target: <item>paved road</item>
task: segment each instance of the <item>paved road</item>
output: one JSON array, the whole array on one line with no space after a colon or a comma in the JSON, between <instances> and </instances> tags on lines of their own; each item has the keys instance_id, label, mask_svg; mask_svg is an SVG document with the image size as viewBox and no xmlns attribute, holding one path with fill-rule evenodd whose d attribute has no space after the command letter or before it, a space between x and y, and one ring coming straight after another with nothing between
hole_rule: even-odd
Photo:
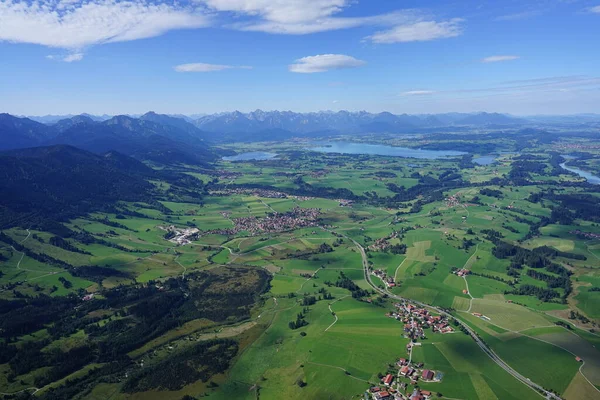
<instances>
[{"instance_id":1,"label":"paved road","mask_svg":"<svg viewBox=\"0 0 600 400\"><path fill-rule=\"evenodd\" d=\"M372 282L368 266L368 260L364 249L361 244L347 236L341 235L351 241L359 250L361 254L365 279L373 289L380 293L401 301L409 301L420 306L434 311L447 317L456 319L459 323L469 334L486 355L487 355L498 365L515 378L531 388L548 399L557 400L562 400L560 397L546 390L541 386L533 382L519 373L502 360L498 355L483 342L471 328L458 318L436 307L410 299L406 299L391 293L386 290L380 288Z\"/></svg>"}]
</instances>

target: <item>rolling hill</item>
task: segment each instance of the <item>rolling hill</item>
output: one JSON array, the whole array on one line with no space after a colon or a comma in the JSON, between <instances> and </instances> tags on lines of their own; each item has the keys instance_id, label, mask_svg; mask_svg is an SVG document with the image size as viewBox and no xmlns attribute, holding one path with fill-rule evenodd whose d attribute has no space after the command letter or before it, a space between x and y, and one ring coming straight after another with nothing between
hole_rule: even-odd
<instances>
[{"instance_id":1,"label":"rolling hill","mask_svg":"<svg viewBox=\"0 0 600 400\"><path fill-rule=\"evenodd\" d=\"M145 179L155 172L138 161L126 156L113 153L103 156L95 154L70 146L58 145L59 146L40 147L16 150L0 153L0 190L3 194L0 198L0 220L2 224L9 223L11 219L32 214L45 218L61 219L73 215L97 210L117 201L138 201L146 199L152 186Z\"/></svg>"}]
</instances>

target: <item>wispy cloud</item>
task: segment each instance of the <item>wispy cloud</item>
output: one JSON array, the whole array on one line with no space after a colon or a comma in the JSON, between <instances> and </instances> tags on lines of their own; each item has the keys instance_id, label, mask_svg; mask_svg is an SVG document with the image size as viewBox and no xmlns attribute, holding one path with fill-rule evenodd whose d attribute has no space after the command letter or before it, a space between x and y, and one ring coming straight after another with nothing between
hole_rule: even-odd
<instances>
[{"instance_id":1,"label":"wispy cloud","mask_svg":"<svg viewBox=\"0 0 600 400\"><path fill-rule=\"evenodd\" d=\"M593 13L596 13L600 14L600 5L592 7L588 10Z\"/></svg>"},{"instance_id":2,"label":"wispy cloud","mask_svg":"<svg viewBox=\"0 0 600 400\"><path fill-rule=\"evenodd\" d=\"M427 41L439 39L457 37L463 33L462 20L457 18L449 21L435 22L437 21L420 21L398 25L388 30L378 32L371 36L368 36L367 39L375 43L397 43L404 42Z\"/></svg>"},{"instance_id":3,"label":"wispy cloud","mask_svg":"<svg viewBox=\"0 0 600 400\"><path fill-rule=\"evenodd\" d=\"M350 17L326 16L314 19L310 19L276 20L265 18L255 18L248 21L240 22L230 25L231 28L246 31L256 31L277 34L302 35L328 31L347 29L365 26L370 26L389 27L418 20L419 13L413 10L403 10L379 15L359 17ZM308 3L301 6L310 7L312 3Z\"/></svg>"},{"instance_id":4,"label":"wispy cloud","mask_svg":"<svg viewBox=\"0 0 600 400\"><path fill-rule=\"evenodd\" d=\"M326 54L320 55L306 57L296 60L294 64L289 65L289 71L296 73L312 73L325 72L330 70L341 69L354 68L362 66L366 64L366 62L347 55L337 54Z\"/></svg>"},{"instance_id":5,"label":"wispy cloud","mask_svg":"<svg viewBox=\"0 0 600 400\"><path fill-rule=\"evenodd\" d=\"M501 21L512 21L525 19L537 16L543 13L542 12L541 10L527 10L529 11L524 11L516 13L504 15L497 17L496 20Z\"/></svg>"},{"instance_id":6,"label":"wispy cloud","mask_svg":"<svg viewBox=\"0 0 600 400\"><path fill-rule=\"evenodd\" d=\"M173 30L217 26L246 31L257 31L275 34L303 35L312 33L369 26L383 30L365 38L376 43L390 43L431 40L458 36L463 32L461 19L440 21L420 10L405 9L377 15L344 17L344 12L354 4L357 0L195 0L182 2L165 0L0 0L0 42L27 43L68 50L73 55L64 57L64 61L78 61L74 54L83 54L89 47L109 43L130 41L158 36Z\"/></svg>"},{"instance_id":7,"label":"wispy cloud","mask_svg":"<svg viewBox=\"0 0 600 400\"><path fill-rule=\"evenodd\" d=\"M80 61L82 60L84 56L83 53L72 53L74 54L70 54L63 58L63 62L69 62L67 63Z\"/></svg>"},{"instance_id":8,"label":"wispy cloud","mask_svg":"<svg viewBox=\"0 0 600 400\"><path fill-rule=\"evenodd\" d=\"M169 3L152 2L144 0L102 0L64 1L34 0L30 1L18 0L1 0L0 5L0 41L36 44L50 47L77 50L72 54L80 54L85 47L106 43L129 41L157 36L174 29L195 28L209 25L209 17L204 14L201 9ZM72 55L69 60L78 61Z\"/></svg>"},{"instance_id":9,"label":"wispy cloud","mask_svg":"<svg viewBox=\"0 0 600 400\"><path fill-rule=\"evenodd\" d=\"M446 37L458 36L462 31L460 19L437 22L422 11L411 9L398 10L384 14L356 17L346 17L339 15L353 4L356 0L312 0L308 1L292 0L203 0L209 9L219 12L232 12L242 20L229 26L235 29L247 31L256 31L279 34L300 35L365 26L385 27L390 29L365 38L378 43L391 43L407 41L423 41Z\"/></svg>"},{"instance_id":10,"label":"wispy cloud","mask_svg":"<svg viewBox=\"0 0 600 400\"><path fill-rule=\"evenodd\" d=\"M497 95L540 92L555 91L561 92L587 90L595 88L600 88L600 77L594 77L577 75L573 76L547 77L503 82L495 86L478 88L464 88L441 90L436 91L432 90L418 90L401 93L405 96L415 96L424 95L443 96L461 94L474 94Z\"/></svg>"},{"instance_id":11,"label":"wispy cloud","mask_svg":"<svg viewBox=\"0 0 600 400\"><path fill-rule=\"evenodd\" d=\"M572 75L570 76L564 76L548 77L514 80L502 82L503 85L519 85L556 84L586 82L591 78L584 75Z\"/></svg>"},{"instance_id":12,"label":"wispy cloud","mask_svg":"<svg viewBox=\"0 0 600 400\"><path fill-rule=\"evenodd\" d=\"M256 31L279 34L301 35L334 30L353 28L361 26L391 26L415 19L413 10L404 10L378 15L355 17L344 17L339 15L350 6L355 0L312 0L308 1L292 0L199 0L204 2L210 9L216 12L232 12L239 20L229 26L235 29L247 31Z\"/></svg>"},{"instance_id":13,"label":"wispy cloud","mask_svg":"<svg viewBox=\"0 0 600 400\"><path fill-rule=\"evenodd\" d=\"M72 54L62 55L47 55L46 58L50 60L67 62L68 63L80 61L83 59L84 55L83 53L70 53Z\"/></svg>"},{"instance_id":14,"label":"wispy cloud","mask_svg":"<svg viewBox=\"0 0 600 400\"><path fill-rule=\"evenodd\" d=\"M197 72L202 73L211 72L215 72L232 69L253 69L249 66L239 66L223 65L203 63L189 63L175 66L174 70L178 72Z\"/></svg>"},{"instance_id":15,"label":"wispy cloud","mask_svg":"<svg viewBox=\"0 0 600 400\"><path fill-rule=\"evenodd\" d=\"M484 58L480 61L483 63L491 63L500 62L511 61L516 60L520 58L520 56L512 55L495 55L497 56L492 56Z\"/></svg>"},{"instance_id":16,"label":"wispy cloud","mask_svg":"<svg viewBox=\"0 0 600 400\"><path fill-rule=\"evenodd\" d=\"M422 96L431 95L436 93L435 91L427 90L414 90L412 91L407 91L400 94L403 96Z\"/></svg>"}]
</instances>

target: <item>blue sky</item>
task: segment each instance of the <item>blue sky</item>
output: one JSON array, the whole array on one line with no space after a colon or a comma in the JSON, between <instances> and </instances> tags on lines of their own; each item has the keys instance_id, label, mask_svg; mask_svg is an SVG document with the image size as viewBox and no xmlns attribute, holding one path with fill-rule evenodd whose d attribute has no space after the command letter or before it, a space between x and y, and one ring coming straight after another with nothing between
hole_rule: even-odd
<instances>
[{"instance_id":1,"label":"blue sky","mask_svg":"<svg viewBox=\"0 0 600 400\"><path fill-rule=\"evenodd\" d=\"M192 114L236 110L291 110L300 112L339 109L415 113L494 111L520 115L590 113L600 111L600 0L467 1L355 0L195 0L190 2L127 0L0 0L0 112L27 115L79 113L113 114L155 112Z\"/></svg>"}]
</instances>

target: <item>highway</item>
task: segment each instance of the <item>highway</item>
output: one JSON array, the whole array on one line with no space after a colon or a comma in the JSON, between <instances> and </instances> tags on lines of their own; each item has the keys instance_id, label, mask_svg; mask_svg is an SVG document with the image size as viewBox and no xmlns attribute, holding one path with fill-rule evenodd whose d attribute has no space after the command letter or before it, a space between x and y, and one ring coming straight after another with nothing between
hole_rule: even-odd
<instances>
[{"instance_id":1,"label":"highway","mask_svg":"<svg viewBox=\"0 0 600 400\"><path fill-rule=\"evenodd\" d=\"M511 367L498 356L493 350L488 347L470 327L458 318L436 307L410 299L406 299L391 293L384 289L377 287L372 281L369 271L368 259L362 245L355 240L347 236L330 231L330 232L344 237L354 243L361 254L365 280L374 290L391 298L402 301L407 301L428 309L447 317L456 319L461 326L467 331L484 353L490 357L494 362L511 375L547 399L556 400L563 400L559 396L546 390L541 386L522 375Z\"/></svg>"}]
</instances>

